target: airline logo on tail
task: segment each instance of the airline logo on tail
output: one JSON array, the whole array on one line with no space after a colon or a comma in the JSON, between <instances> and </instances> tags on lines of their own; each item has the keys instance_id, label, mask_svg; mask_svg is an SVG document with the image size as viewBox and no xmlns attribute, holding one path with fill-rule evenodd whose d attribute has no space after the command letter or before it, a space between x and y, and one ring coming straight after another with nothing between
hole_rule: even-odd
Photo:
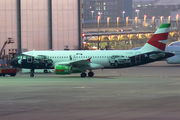
<instances>
[{"instance_id":1,"label":"airline logo on tail","mask_svg":"<svg viewBox=\"0 0 180 120\"><path fill-rule=\"evenodd\" d=\"M149 48L147 49L155 50L155 49L164 51L165 49L168 37L170 28L170 23L165 23L163 24L159 27L159 28L150 39L145 45L144 48ZM154 49L152 47L153 45Z\"/></svg>"}]
</instances>

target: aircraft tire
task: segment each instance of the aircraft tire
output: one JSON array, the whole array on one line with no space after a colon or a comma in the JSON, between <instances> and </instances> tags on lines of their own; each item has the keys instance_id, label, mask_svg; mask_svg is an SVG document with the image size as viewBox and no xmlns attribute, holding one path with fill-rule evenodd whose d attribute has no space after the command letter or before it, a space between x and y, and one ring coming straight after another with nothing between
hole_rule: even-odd
<instances>
[{"instance_id":1,"label":"aircraft tire","mask_svg":"<svg viewBox=\"0 0 180 120\"><path fill-rule=\"evenodd\" d=\"M30 77L34 77L34 74L32 73L31 72Z\"/></svg>"},{"instance_id":2,"label":"aircraft tire","mask_svg":"<svg viewBox=\"0 0 180 120\"><path fill-rule=\"evenodd\" d=\"M48 73L48 72L45 68L44 73Z\"/></svg>"},{"instance_id":3,"label":"aircraft tire","mask_svg":"<svg viewBox=\"0 0 180 120\"><path fill-rule=\"evenodd\" d=\"M84 72L82 72L81 75L82 78L84 78L88 75Z\"/></svg>"},{"instance_id":4,"label":"aircraft tire","mask_svg":"<svg viewBox=\"0 0 180 120\"><path fill-rule=\"evenodd\" d=\"M93 77L94 76L94 72L89 72L88 75L88 77Z\"/></svg>"}]
</instances>

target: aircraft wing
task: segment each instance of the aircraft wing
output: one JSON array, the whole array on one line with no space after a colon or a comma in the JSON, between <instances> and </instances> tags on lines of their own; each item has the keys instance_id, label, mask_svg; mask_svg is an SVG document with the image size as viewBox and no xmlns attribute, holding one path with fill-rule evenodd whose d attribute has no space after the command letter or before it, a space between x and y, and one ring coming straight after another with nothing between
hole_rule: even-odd
<instances>
[{"instance_id":1,"label":"aircraft wing","mask_svg":"<svg viewBox=\"0 0 180 120\"><path fill-rule=\"evenodd\" d=\"M90 63L90 59L92 58L85 60L72 61L66 62L57 62L56 61L55 66L58 65L68 65L69 64L73 66L74 67L88 67Z\"/></svg>"}]
</instances>

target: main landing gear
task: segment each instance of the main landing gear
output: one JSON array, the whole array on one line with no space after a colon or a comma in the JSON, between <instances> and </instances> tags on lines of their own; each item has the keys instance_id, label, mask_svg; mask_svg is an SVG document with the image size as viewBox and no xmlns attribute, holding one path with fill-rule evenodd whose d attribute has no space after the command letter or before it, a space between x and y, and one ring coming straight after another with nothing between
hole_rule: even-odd
<instances>
[{"instance_id":1,"label":"main landing gear","mask_svg":"<svg viewBox=\"0 0 180 120\"><path fill-rule=\"evenodd\" d=\"M94 72L90 71L88 74L88 77L93 77L94 76ZM82 78L86 77L87 75L85 72L82 72L81 75Z\"/></svg>"},{"instance_id":2,"label":"main landing gear","mask_svg":"<svg viewBox=\"0 0 180 120\"><path fill-rule=\"evenodd\" d=\"M82 72L81 75L82 78L86 77L88 75L84 72Z\"/></svg>"},{"instance_id":3,"label":"main landing gear","mask_svg":"<svg viewBox=\"0 0 180 120\"><path fill-rule=\"evenodd\" d=\"M30 77L34 77L34 69L31 69Z\"/></svg>"}]
</instances>

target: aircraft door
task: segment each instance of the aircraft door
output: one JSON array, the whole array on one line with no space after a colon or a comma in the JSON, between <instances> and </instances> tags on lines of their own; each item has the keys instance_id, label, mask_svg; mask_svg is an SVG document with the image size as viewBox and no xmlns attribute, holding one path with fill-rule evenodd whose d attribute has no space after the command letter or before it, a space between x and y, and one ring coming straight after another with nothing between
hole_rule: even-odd
<instances>
[{"instance_id":1,"label":"aircraft door","mask_svg":"<svg viewBox=\"0 0 180 120\"><path fill-rule=\"evenodd\" d=\"M135 63L141 62L141 53L140 52L136 52L135 55Z\"/></svg>"},{"instance_id":2,"label":"aircraft door","mask_svg":"<svg viewBox=\"0 0 180 120\"><path fill-rule=\"evenodd\" d=\"M27 55L27 63L32 63L33 61L33 56L32 55L34 54L30 53Z\"/></svg>"},{"instance_id":3,"label":"aircraft door","mask_svg":"<svg viewBox=\"0 0 180 120\"><path fill-rule=\"evenodd\" d=\"M76 61L76 55L74 55L73 58L74 61Z\"/></svg>"},{"instance_id":4,"label":"aircraft door","mask_svg":"<svg viewBox=\"0 0 180 120\"><path fill-rule=\"evenodd\" d=\"M76 59L76 55L70 55L69 57L71 62L72 60L75 61Z\"/></svg>"},{"instance_id":5,"label":"aircraft door","mask_svg":"<svg viewBox=\"0 0 180 120\"><path fill-rule=\"evenodd\" d=\"M69 56L71 62L72 59L72 55Z\"/></svg>"}]
</instances>

